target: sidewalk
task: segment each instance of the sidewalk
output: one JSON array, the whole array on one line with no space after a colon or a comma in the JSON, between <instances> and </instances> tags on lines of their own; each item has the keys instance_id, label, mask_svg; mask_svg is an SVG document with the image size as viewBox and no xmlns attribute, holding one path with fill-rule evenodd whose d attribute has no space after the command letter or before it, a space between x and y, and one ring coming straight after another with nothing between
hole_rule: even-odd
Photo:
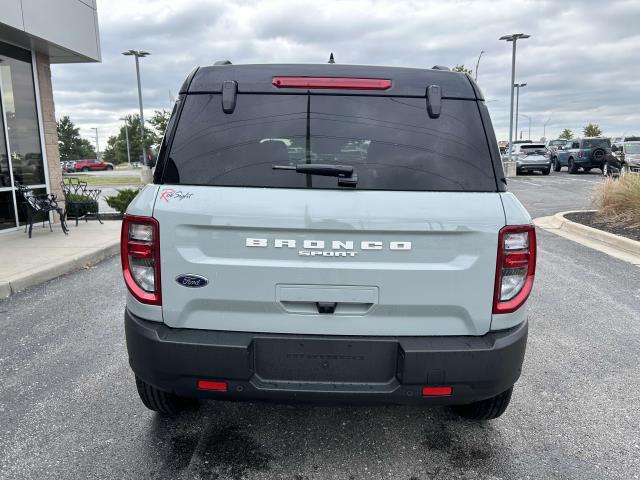
<instances>
[{"instance_id":1,"label":"sidewalk","mask_svg":"<svg viewBox=\"0 0 640 480\"><path fill-rule=\"evenodd\" d=\"M88 222L81 221L75 228L75 221L69 223L69 236L64 236L58 223L53 225L53 232L49 231L48 225L43 229L40 224L34 226L31 240L22 230L14 232L0 233L0 298L4 298L26 288L97 262L115 254L119 251L121 221L105 221L102 225L93 219Z\"/></svg>"}]
</instances>

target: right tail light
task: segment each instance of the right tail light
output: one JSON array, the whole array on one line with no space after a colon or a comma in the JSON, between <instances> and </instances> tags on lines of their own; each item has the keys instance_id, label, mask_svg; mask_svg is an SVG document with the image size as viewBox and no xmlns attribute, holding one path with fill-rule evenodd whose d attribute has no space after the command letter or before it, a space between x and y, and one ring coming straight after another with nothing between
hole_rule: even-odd
<instances>
[{"instance_id":1,"label":"right tail light","mask_svg":"<svg viewBox=\"0 0 640 480\"><path fill-rule=\"evenodd\" d=\"M535 227L531 225L522 225L518 226L504 226L499 233L493 308L493 314L510 313L522 306L531 292L534 282L536 259L536 242Z\"/></svg>"},{"instance_id":2,"label":"right tail light","mask_svg":"<svg viewBox=\"0 0 640 480\"><path fill-rule=\"evenodd\" d=\"M122 222L121 239L121 256L124 279L129 292L142 303L161 306L159 230L158 221L152 217L125 215Z\"/></svg>"}]
</instances>

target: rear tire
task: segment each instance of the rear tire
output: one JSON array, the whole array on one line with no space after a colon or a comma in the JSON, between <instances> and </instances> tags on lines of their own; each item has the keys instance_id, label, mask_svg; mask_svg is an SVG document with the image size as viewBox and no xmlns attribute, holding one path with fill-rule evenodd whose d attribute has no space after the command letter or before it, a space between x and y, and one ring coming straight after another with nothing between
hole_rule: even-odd
<instances>
[{"instance_id":1,"label":"rear tire","mask_svg":"<svg viewBox=\"0 0 640 480\"><path fill-rule=\"evenodd\" d=\"M575 174L578 172L578 168L575 164L575 162L573 158L570 158L568 162L568 173L571 174Z\"/></svg>"},{"instance_id":2,"label":"rear tire","mask_svg":"<svg viewBox=\"0 0 640 480\"><path fill-rule=\"evenodd\" d=\"M586 172L590 172L591 170L591 168L589 167L583 168L583 171Z\"/></svg>"},{"instance_id":3,"label":"rear tire","mask_svg":"<svg viewBox=\"0 0 640 480\"><path fill-rule=\"evenodd\" d=\"M542 174L545 175L549 175L551 171L551 167L548 167L550 168L544 169L542 170Z\"/></svg>"},{"instance_id":4,"label":"rear tire","mask_svg":"<svg viewBox=\"0 0 640 480\"><path fill-rule=\"evenodd\" d=\"M552 162L553 164L553 169L555 172L559 172L561 170L561 166L557 158L553 158Z\"/></svg>"},{"instance_id":5,"label":"rear tire","mask_svg":"<svg viewBox=\"0 0 640 480\"><path fill-rule=\"evenodd\" d=\"M83 172L88 172L89 170L89 168L88 167L84 167L80 170Z\"/></svg>"},{"instance_id":6,"label":"rear tire","mask_svg":"<svg viewBox=\"0 0 640 480\"><path fill-rule=\"evenodd\" d=\"M603 165L602 170L603 176L608 177L612 176L612 173L608 163L606 161Z\"/></svg>"},{"instance_id":7,"label":"rear tire","mask_svg":"<svg viewBox=\"0 0 640 480\"><path fill-rule=\"evenodd\" d=\"M113 167L109 165L109 166L106 167L107 172L108 171L112 171L113 169Z\"/></svg>"},{"instance_id":8,"label":"rear tire","mask_svg":"<svg viewBox=\"0 0 640 480\"><path fill-rule=\"evenodd\" d=\"M197 401L192 399L183 398L171 393L160 390L145 382L136 376L136 385L140 398L145 406L149 409L167 415L174 415L186 409L191 408L197 405Z\"/></svg>"},{"instance_id":9,"label":"rear tire","mask_svg":"<svg viewBox=\"0 0 640 480\"><path fill-rule=\"evenodd\" d=\"M510 402L513 390L513 386L506 391L496 396L466 405L455 406L451 408L456 414L464 418L475 420L490 420L500 417L506 410Z\"/></svg>"}]
</instances>

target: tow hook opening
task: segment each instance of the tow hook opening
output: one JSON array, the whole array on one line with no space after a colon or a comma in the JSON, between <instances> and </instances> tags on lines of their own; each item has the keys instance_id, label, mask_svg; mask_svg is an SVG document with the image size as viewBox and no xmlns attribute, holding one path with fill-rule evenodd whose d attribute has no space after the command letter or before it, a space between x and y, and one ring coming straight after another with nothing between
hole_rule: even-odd
<instances>
[{"instance_id":1,"label":"tow hook opening","mask_svg":"<svg viewBox=\"0 0 640 480\"><path fill-rule=\"evenodd\" d=\"M316 302L317 310L318 308L318 313L323 314L334 314L337 306L337 302Z\"/></svg>"}]
</instances>

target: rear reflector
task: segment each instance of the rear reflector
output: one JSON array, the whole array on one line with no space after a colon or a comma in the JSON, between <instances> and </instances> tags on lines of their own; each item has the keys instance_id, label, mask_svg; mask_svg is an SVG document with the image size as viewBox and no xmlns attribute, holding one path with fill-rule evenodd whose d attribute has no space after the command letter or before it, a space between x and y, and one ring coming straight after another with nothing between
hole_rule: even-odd
<instances>
[{"instance_id":1,"label":"rear reflector","mask_svg":"<svg viewBox=\"0 0 640 480\"><path fill-rule=\"evenodd\" d=\"M202 380L197 380L197 388L201 390L216 391L227 391L227 383L225 382L216 381Z\"/></svg>"},{"instance_id":2,"label":"rear reflector","mask_svg":"<svg viewBox=\"0 0 640 480\"><path fill-rule=\"evenodd\" d=\"M423 387L422 392L422 396L452 396L452 387L448 386L440 386L438 387Z\"/></svg>"},{"instance_id":3,"label":"rear reflector","mask_svg":"<svg viewBox=\"0 0 640 480\"><path fill-rule=\"evenodd\" d=\"M317 89L336 89L359 90L386 90L390 88L392 83L389 79L350 78L323 77L273 77L272 84L279 88L294 88Z\"/></svg>"}]
</instances>

